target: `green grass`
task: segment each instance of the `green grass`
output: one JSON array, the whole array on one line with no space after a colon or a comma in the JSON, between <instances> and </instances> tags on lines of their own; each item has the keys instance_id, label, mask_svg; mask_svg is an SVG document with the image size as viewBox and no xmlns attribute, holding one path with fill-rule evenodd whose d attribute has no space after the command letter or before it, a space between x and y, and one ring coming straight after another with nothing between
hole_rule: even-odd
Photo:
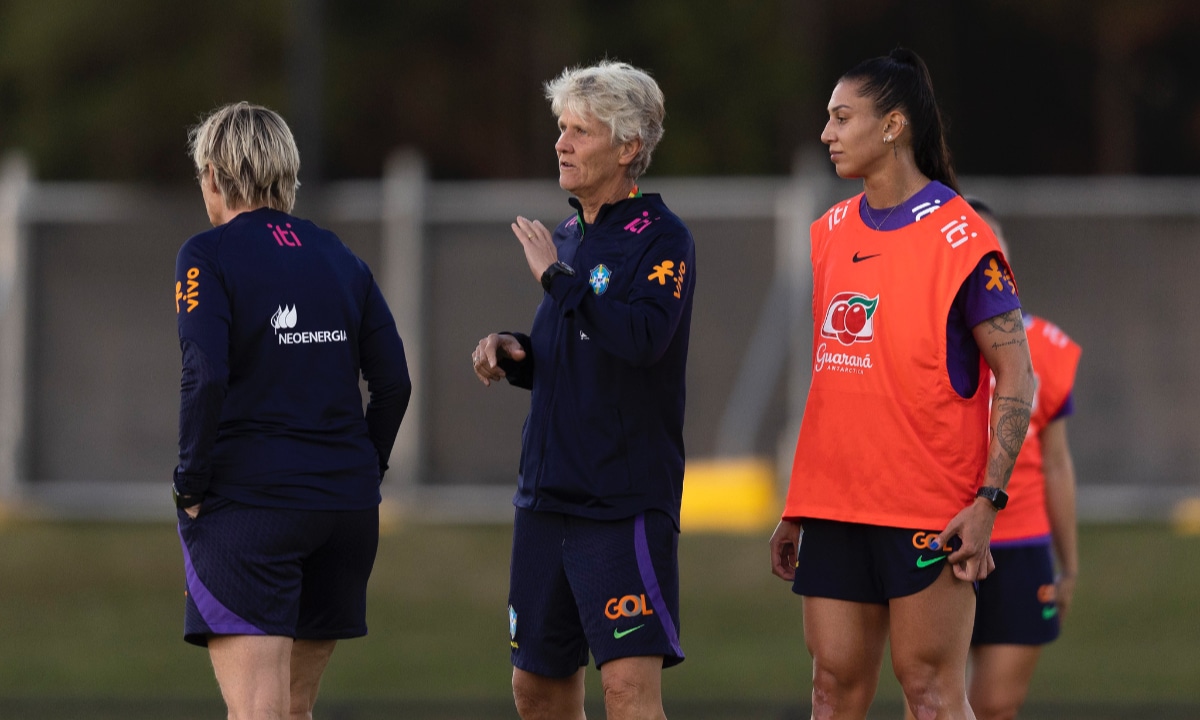
<instances>
[{"instance_id":1,"label":"green grass","mask_svg":"<svg viewBox=\"0 0 1200 720\"><path fill-rule=\"evenodd\" d=\"M0 715L7 717L70 717L86 706L88 717L220 717L220 704L206 653L181 641L183 579L178 539L173 526L150 524L53 523L10 521L0 526ZM339 718L395 717L397 707L409 708L408 717L511 717L506 606L510 528L493 526L465 527L405 525L384 536L370 589L369 637L341 644L325 678L322 706ZM1044 717L1071 717L1069 707L1099 718L1096 708L1161 706L1143 717L1169 717L1174 708L1191 708L1179 717L1200 715L1200 679L1195 658L1200 642L1200 538L1175 536L1163 525L1089 526L1081 529L1081 574L1074 608L1061 639L1046 650L1031 691L1030 706L1048 708ZM746 717L803 717L812 669L802 640L799 599L769 573L765 531L759 536L684 534L681 541L682 641L689 660L664 675L667 708L686 708L678 716L739 717L737 709L719 716L720 707L743 708ZM886 710L898 707L900 692L886 669L877 702ZM594 671L589 679L589 698L600 697Z\"/></svg>"}]
</instances>

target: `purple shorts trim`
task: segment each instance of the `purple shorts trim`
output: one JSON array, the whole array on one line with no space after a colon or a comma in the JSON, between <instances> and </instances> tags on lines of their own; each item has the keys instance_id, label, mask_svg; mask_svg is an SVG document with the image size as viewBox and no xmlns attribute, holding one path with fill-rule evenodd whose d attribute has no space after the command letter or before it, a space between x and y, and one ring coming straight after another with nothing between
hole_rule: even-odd
<instances>
[{"instance_id":1,"label":"purple shorts trim","mask_svg":"<svg viewBox=\"0 0 1200 720\"><path fill-rule=\"evenodd\" d=\"M593 656L597 665L627 657L662 656L664 668L680 663L684 658L679 638L679 600L677 550L678 532L670 515L654 511L619 520L603 521L546 511L534 511L516 508L508 604L508 621L512 665L543 677L570 677Z\"/></svg>"},{"instance_id":2,"label":"purple shorts trim","mask_svg":"<svg viewBox=\"0 0 1200 720\"><path fill-rule=\"evenodd\" d=\"M992 541L990 544L992 548L1007 548L1030 547L1049 546L1051 542L1051 537L1050 533L1026 538L1020 538L1002 541Z\"/></svg>"},{"instance_id":3,"label":"purple shorts trim","mask_svg":"<svg viewBox=\"0 0 1200 720\"><path fill-rule=\"evenodd\" d=\"M266 633L228 609L217 599L212 594L199 578L193 565L189 550L180 533L180 539L183 551L187 591L208 628L215 634L265 635Z\"/></svg>"},{"instance_id":4,"label":"purple shorts trim","mask_svg":"<svg viewBox=\"0 0 1200 720\"><path fill-rule=\"evenodd\" d=\"M635 547L638 569L651 604L657 610L657 614L674 653L679 656L683 657L683 652L680 646L678 633L670 614L669 608L664 599L653 566L645 529L645 513L637 515L635 522Z\"/></svg>"}]
</instances>

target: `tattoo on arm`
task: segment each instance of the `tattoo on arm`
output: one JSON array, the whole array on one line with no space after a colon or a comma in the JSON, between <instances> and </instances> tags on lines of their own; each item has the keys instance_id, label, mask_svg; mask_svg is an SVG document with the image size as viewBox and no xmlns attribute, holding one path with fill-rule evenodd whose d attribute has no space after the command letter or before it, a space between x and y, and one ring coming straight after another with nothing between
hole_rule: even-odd
<instances>
[{"instance_id":1,"label":"tattoo on arm","mask_svg":"<svg viewBox=\"0 0 1200 720\"><path fill-rule=\"evenodd\" d=\"M993 398L991 414L993 433L993 449L989 455L987 471L989 477L1000 482L1002 487L1006 486L1028 430L1032 408L1031 399L997 393ZM986 331L992 350L1010 347L1020 348L1026 345L1023 318L1018 308L989 319ZM1019 385L1008 388L1006 392L1021 392L1023 388Z\"/></svg>"},{"instance_id":2,"label":"tattoo on arm","mask_svg":"<svg viewBox=\"0 0 1200 720\"><path fill-rule=\"evenodd\" d=\"M1028 409L1014 409L1003 411L997 422L997 437L1001 446L1011 459L1015 460L1026 437L1030 416Z\"/></svg>"},{"instance_id":3,"label":"tattoo on arm","mask_svg":"<svg viewBox=\"0 0 1200 720\"><path fill-rule=\"evenodd\" d=\"M993 398L993 403L999 404L1000 403L1012 403L1032 409L1032 404L1026 401L1021 398L1009 396L1002 396L998 395Z\"/></svg>"},{"instance_id":4,"label":"tattoo on arm","mask_svg":"<svg viewBox=\"0 0 1200 720\"><path fill-rule=\"evenodd\" d=\"M999 450L990 453L987 469L988 477L999 482L1001 488L1006 487L1027 433L1031 414L1031 403L1016 397L998 395L993 398L992 414L995 423L993 437Z\"/></svg>"},{"instance_id":5,"label":"tattoo on arm","mask_svg":"<svg viewBox=\"0 0 1200 720\"><path fill-rule=\"evenodd\" d=\"M991 331L1007 334L1015 334L1019 332L1023 334L1024 330L1024 324L1020 309L1015 309L991 318L987 320Z\"/></svg>"},{"instance_id":6,"label":"tattoo on arm","mask_svg":"<svg viewBox=\"0 0 1200 720\"><path fill-rule=\"evenodd\" d=\"M994 342L991 346L993 350L1008 346L1021 346L1026 344L1026 338L1022 338L1020 339L1014 339L1002 342Z\"/></svg>"},{"instance_id":7,"label":"tattoo on arm","mask_svg":"<svg viewBox=\"0 0 1200 720\"><path fill-rule=\"evenodd\" d=\"M1004 452L998 452L990 455L987 468L987 478L998 482L1001 489L1005 489L1009 482L1014 465L1014 460L1006 455Z\"/></svg>"}]
</instances>

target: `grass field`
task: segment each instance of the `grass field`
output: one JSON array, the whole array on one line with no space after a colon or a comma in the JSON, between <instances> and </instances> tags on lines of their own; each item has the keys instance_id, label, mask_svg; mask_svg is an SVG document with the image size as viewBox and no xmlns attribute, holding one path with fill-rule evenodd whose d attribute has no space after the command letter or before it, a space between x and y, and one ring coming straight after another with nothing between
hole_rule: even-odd
<instances>
[{"instance_id":1,"label":"grass field","mask_svg":"<svg viewBox=\"0 0 1200 720\"><path fill-rule=\"evenodd\" d=\"M157 524L38 523L12 520L0 525L0 718L215 718L223 715L205 651L182 643L182 568L175 527ZM317 716L342 720L378 718L511 718L506 603L510 527L404 525L384 535L371 587L368 638L342 643L326 676ZM1081 574L1076 604L1061 640L1046 650L1031 693L1028 718L1200 718L1200 537L1174 535L1165 525L1088 526L1081 529ZM758 536L685 534L680 543L682 583L682 641L689 660L665 674L667 713L676 718L806 718L811 669L800 629L800 600L767 571L766 532ZM886 669L873 717L899 717L899 690ZM600 698L594 671L589 680L589 699Z\"/></svg>"}]
</instances>

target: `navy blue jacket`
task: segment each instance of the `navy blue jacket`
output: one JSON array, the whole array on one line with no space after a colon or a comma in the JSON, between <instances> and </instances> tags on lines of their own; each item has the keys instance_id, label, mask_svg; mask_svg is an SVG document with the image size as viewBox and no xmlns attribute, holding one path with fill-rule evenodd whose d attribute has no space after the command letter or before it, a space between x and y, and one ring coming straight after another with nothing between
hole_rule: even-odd
<instances>
[{"instance_id":1,"label":"navy blue jacket","mask_svg":"<svg viewBox=\"0 0 1200 720\"><path fill-rule=\"evenodd\" d=\"M183 365L176 488L186 494L215 494L251 505L320 510L365 510L380 503L379 484L412 391L404 351L391 314L367 266L332 233L302 219L266 208L240 214L228 223L192 237L180 248L176 269L176 304ZM360 369L371 394L365 415L359 385Z\"/></svg>"},{"instance_id":2,"label":"navy blue jacket","mask_svg":"<svg viewBox=\"0 0 1200 720\"><path fill-rule=\"evenodd\" d=\"M601 207L595 222L585 228L579 213L561 223L552 234L560 260L576 269L576 276L556 275L538 308L529 336L514 333L527 352L524 361L502 363L510 383L532 390L531 410L524 427L516 506L607 520L629 517L650 509L671 515L678 527L684 468L683 433L686 365L695 274L694 242L687 228L655 195L646 194Z\"/></svg>"}]
</instances>

